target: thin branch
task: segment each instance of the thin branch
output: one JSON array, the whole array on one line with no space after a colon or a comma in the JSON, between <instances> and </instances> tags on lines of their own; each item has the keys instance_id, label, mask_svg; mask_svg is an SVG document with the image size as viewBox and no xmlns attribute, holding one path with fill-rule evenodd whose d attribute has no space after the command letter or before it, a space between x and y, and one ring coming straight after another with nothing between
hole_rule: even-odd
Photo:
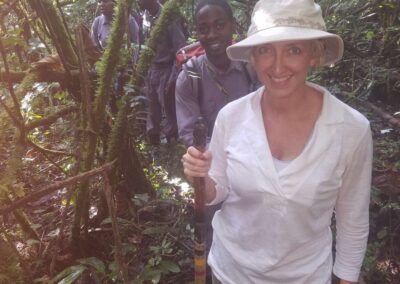
<instances>
[{"instance_id":1,"label":"thin branch","mask_svg":"<svg viewBox=\"0 0 400 284\"><path fill-rule=\"evenodd\" d=\"M62 181L59 181L47 186L42 189L38 189L34 190L32 194L13 202L12 204L3 208L0 208L0 216L11 212L19 208L28 203L38 199L51 193L59 189L67 187L75 184L78 182L84 181L91 177L110 171L113 168L116 161L113 161L102 166L86 172L77 175L73 177L68 178Z\"/></svg>"},{"instance_id":2,"label":"thin branch","mask_svg":"<svg viewBox=\"0 0 400 284\"><path fill-rule=\"evenodd\" d=\"M389 114L384 111L370 102L362 100L361 100L365 105L372 109L375 113L379 115L393 125L393 126L400 127L400 119L396 118Z\"/></svg>"},{"instance_id":3,"label":"thin branch","mask_svg":"<svg viewBox=\"0 0 400 284\"><path fill-rule=\"evenodd\" d=\"M68 74L65 72L56 71L38 68L38 69L31 70L26 72L17 72L13 71L8 74L6 74L0 71L0 82L8 82L14 84L22 82L25 76L31 73L35 73L35 82L48 82L46 83L56 82L60 83L62 89L67 89L73 92L77 90L79 86L79 83L81 78L81 74L79 70L71 70L71 77L68 77Z\"/></svg>"},{"instance_id":4,"label":"thin branch","mask_svg":"<svg viewBox=\"0 0 400 284\"><path fill-rule=\"evenodd\" d=\"M362 51L357 48L350 43L351 42L344 41L345 50L346 50L351 53L355 55L360 58L364 58L363 59L371 57L373 55L372 52L368 52Z\"/></svg>"},{"instance_id":5,"label":"thin branch","mask_svg":"<svg viewBox=\"0 0 400 284\"><path fill-rule=\"evenodd\" d=\"M59 11L61 19L64 25L70 41L71 43L71 44L75 50L77 49L73 39L69 30L67 22L65 18L64 13L62 9L62 7L59 1L60 0L56 0L57 7Z\"/></svg>"},{"instance_id":6,"label":"thin branch","mask_svg":"<svg viewBox=\"0 0 400 284\"><path fill-rule=\"evenodd\" d=\"M15 94L13 87L13 86L9 81L8 84L8 88L11 96L13 100L15 109L16 109L18 118L22 121L23 117L20 111L20 105L16 95ZM1 39L0 37L0 50L4 64L5 74L9 74L9 67L8 65L6 52Z\"/></svg>"},{"instance_id":7,"label":"thin branch","mask_svg":"<svg viewBox=\"0 0 400 284\"><path fill-rule=\"evenodd\" d=\"M66 176L68 176L67 170L66 172L61 166L60 166L50 157L49 156L47 153L43 153L43 154L48 161L54 166L62 173Z\"/></svg>"},{"instance_id":8,"label":"thin branch","mask_svg":"<svg viewBox=\"0 0 400 284\"><path fill-rule=\"evenodd\" d=\"M368 9L374 6L376 4L374 3L367 3L367 4L359 8L352 12L352 15L356 15L363 12Z\"/></svg>"},{"instance_id":9,"label":"thin branch","mask_svg":"<svg viewBox=\"0 0 400 284\"><path fill-rule=\"evenodd\" d=\"M51 18L55 19L54 18L54 15L48 15L44 2L40 1L38 4L41 13L40 18L44 17L45 23L50 33L50 38L54 39L53 40L53 43L56 49L65 71L69 75L67 76L71 76L71 69L69 64L67 64L66 54L65 54L64 50L59 42L60 37L58 36L54 26L53 27ZM52 6L54 5L50 2L47 4ZM66 28L62 22L61 20L62 25L63 25L66 30Z\"/></svg>"},{"instance_id":10,"label":"thin branch","mask_svg":"<svg viewBox=\"0 0 400 284\"><path fill-rule=\"evenodd\" d=\"M3 107L7 113L13 121L16 127L20 129L21 128L23 127L23 123L16 117L12 111L6 104L0 96L0 103Z\"/></svg>"},{"instance_id":11,"label":"thin branch","mask_svg":"<svg viewBox=\"0 0 400 284\"><path fill-rule=\"evenodd\" d=\"M9 73L7 74L0 69L0 82L1 82L20 83L24 78L26 74L26 72L16 71L9 71Z\"/></svg>"},{"instance_id":12,"label":"thin branch","mask_svg":"<svg viewBox=\"0 0 400 284\"><path fill-rule=\"evenodd\" d=\"M38 145L29 139L27 139L28 144L30 145L39 151L43 153L58 155L71 156L73 157L74 155L73 153L69 153L69 152L55 150L49 149L44 148Z\"/></svg>"},{"instance_id":13,"label":"thin branch","mask_svg":"<svg viewBox=\"0 0 400 284\"><path fill-rule=\"evenodd\" d=\"M25 126L26 131L29 131L34 129L35 128L43 126L48 126L52 124L57 121L57 119L77 110L77 106L68 106L42 119L34 121L26 125Z\"/></svg>"},{"instance_id":14,"label":"thin branch","mask_svg":"<svg viewBox=\"0 0 400 284\"><path fill-rule=\"evenodd\" d=\"M24 18L30 26L34 32L34 33L40 40L45 46L46 49L49 54L51 54L51 50L49 46L43 37L40 33L36 26L35 21L36 21L38 17L36 14L36 17L30 16L27 15L27 7L25 7L24 3L19 3L19 4L18 8L20 9L22 13ZM44 30L44 35L46 35L46 33ZM42 27L38 26L39 29L42 29L40 28Z\"/></svg>"}]
</instances>

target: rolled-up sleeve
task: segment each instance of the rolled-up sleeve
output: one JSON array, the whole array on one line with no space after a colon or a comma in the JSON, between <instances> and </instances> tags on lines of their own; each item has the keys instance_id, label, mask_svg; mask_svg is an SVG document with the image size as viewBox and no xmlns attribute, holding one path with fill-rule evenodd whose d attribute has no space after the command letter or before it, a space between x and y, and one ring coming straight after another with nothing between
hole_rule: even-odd
<instances>
[{"instance_id":1,"label":"rolled-up sleeve","mask_svg":"<svg viewBox=\"0 0 400 284\"><path fill-rule=\"evenodd\" d=\"M229 183L227 175L227 157L225 149L226 142L226 133L225 129L228 129L227 121L224 118L224 112L220 112L217 117L214 127L213 132L209 146L209 149L212 155L212 160L211 167L209 171L209 175L212 180L216 183L216 196L214 200L206 205L214 205L219 203L225 200L229 193Z\"/></svg>"},{"instance_id":2,"label":"rolled-up sleeve","mask_svg":"<svg viewBox=\"0 0 400 284\"><path fill-rule=\"evenodd\" d=\"M335 275L342 279L349 281L358 281L359 275L366 249L369 231L369 210L372 164L372 140L370 128L368 127L350 156L348 160L348 165L344 174L343 181L335 207L337 235L336 242L336 256L333 271Z\"/></svg>"}]
</instances>

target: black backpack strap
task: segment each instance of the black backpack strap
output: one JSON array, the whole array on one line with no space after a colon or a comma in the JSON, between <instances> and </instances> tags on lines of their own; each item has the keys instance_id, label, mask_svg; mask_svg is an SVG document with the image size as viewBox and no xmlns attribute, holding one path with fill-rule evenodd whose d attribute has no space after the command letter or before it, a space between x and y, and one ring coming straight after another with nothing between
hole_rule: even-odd
<instances>
[{"instance_id":1,"label":"black backpack strap","mask_svg":"<svg viewBox=\"0 0 400 284\"><path fill-rule=\"evenodd\" d=\"M183 71L187 74L191 81L192 85L193 95L198 97L199 108L201 108L202 103L202 99L201 82L200 68L197 61L195 57L190 59L184 64L183 65Z\"/></svg>"}]
</instances>

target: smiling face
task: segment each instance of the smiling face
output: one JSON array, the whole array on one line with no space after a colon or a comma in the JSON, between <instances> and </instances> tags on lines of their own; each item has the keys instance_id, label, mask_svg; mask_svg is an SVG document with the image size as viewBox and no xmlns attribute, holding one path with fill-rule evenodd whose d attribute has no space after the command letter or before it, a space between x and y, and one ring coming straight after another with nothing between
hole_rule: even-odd
<instances>
[{"instance_id":1,"label":"smiling face","mask_svg":"<svg viewBox=\"0 0 400 284\"><path fill-rule=\"evenodd\" d=\"M232 42L232 37L234 29L234 25L232 19L230 19L226 12L219 6L215 5L206 5L197 12L196 17L196 25L197 35L200 42L204 48L209 59L221 57L222 56L227 57L226 53L226 49Z\"/></svg>"},{"instance_id":2,"label":"smiling face","mask_svg":"<svg viewBox=\"0 0 400 284\"><path fill-rule=\"evenodd\" d=\"M312 41L305 41L287 41L272 43L254 47L252 61L260 81L266 88L269 94L273 96L285 97L291 95L295 95L304 91L305 83L309 68L314 66L317 64L318 60L315 54Z\"/></svg>"}]
</instances>

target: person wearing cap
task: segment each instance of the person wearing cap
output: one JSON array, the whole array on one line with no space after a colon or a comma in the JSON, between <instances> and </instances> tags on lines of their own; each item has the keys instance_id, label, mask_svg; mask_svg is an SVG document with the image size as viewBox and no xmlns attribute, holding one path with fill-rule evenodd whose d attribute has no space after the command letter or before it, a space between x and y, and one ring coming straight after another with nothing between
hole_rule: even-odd
<instances>
[{"instance_id":1,"label":"person wearing cap","mask_svg":"<svg viewBox=\"0 0 400 284\"><path fill-rule=\"evenodd\" d=\"M339 278L341 284L357 282L366 249L369 229L369 206L372 160L372 138L368 120L361 114L333 96L324 87L305 81L310 68L332 65L341 59L343 52L343 41L339 36L327 32L320 7L311 0L288 0L284 1L262 0L255 5L247 38L227 48L227 54L231 59L252 62L263 86L256 91L225 106L218 114L208 151L202 153L190 146L182 159L185 174L190 181L194 177L205 177L206 197L210 205L223 201L222 208L215 215L213 221L214 236L208 262L212 269L215 283L309 283L324 284L331 283L332 273ZM331 222L333 213L336 221L335 252L333 257Z\"/></svg>"}]
</instances>

